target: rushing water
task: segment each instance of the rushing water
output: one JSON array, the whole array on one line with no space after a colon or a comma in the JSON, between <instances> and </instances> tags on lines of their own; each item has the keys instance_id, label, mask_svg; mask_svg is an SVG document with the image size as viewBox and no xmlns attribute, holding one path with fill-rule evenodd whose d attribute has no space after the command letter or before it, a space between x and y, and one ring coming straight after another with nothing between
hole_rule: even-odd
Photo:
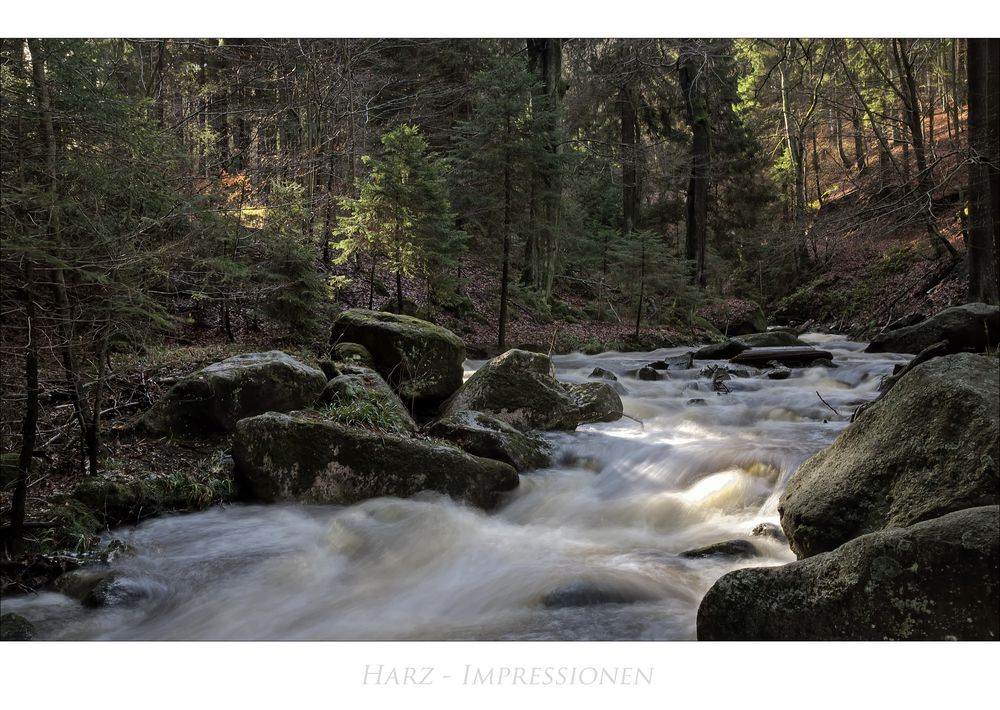
<instances>
[{"instance_id":1,"label":"rushing water","mask_svg":"<svg viewBox=\"0 0 1000 710\"><path fill-rule=\"evenodd\" d=\"M699 599L721 574L741 566L783 564L794 557L784 544L748 534L758 522L777 522L777 500L789 476L804 459L836 438L855 406L876 396L879 381L903 356L862 354L863 345L822 334L804 338L833 352L838 368L797 368L789 379L735 378L726 383L731 392L716 395L708 378L698 375L705 362L656 382L637 381L624 374L645 362L686 352L683 348L641 353L555 356L559 379L582 383L596 365L617 373L628 393L622 396L628 419L549 436L556 451L554 467L522 475L521 484L496 511L485 513L428 493L412 499L375 499L354 506L234 505L195 514L156 519L114 533L138 552L111 565L138 602L88 610L78 602L55 592L5 600L4 608L32 619L41 638L84 639L693 639ZM568 585L591 585L639 601L559 608L544 603L547 594ZM751 539L762 554L751 561L678 557L683 550L734 538Z\"/></svg>"}]
</instances>

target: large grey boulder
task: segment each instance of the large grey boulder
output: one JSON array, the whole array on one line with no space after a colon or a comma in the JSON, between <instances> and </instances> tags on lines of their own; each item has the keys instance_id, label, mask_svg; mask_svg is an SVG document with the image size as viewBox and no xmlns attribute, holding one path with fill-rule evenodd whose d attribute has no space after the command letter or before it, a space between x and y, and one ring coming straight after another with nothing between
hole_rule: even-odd
<instances>
[{"instance_id":1,"label":"large grey boulder","mask_svg":"<svg viewBox=\"0 0 1000 710\"><path fill-rule=\"evenodd\" d=\"M576 402L579 412L580 423L605 422L617 421L623 417L623 404L621 398L612 384L604 382L589 382L578 384L566 384L565 387Z\"/></svg>"},{"instance_id":2,"label":"large grey boulder","mask_svg":"<svg viewBox=\"0 0 1000 710\"><path fill-rule=\"evenodd\" d=\"M455 392L462 384L464 372L465 346L460 338L447 329L410 316L356 309L351 309L340 314L332 326L331 344L334 349L341 343L356 343L364 346L370 354L376 369L387 381L406 403L422 407L438 405Z\"/></svg>"},{"instance_id":3,"label":"large grey boulder","mask_svg":"<svg viewBox=\"0 0 1000 710\"><path fill-rule=\"evenodd\" d=\"M213 434L231 432L240 419L269 411L289 411L306 407L314 403L325 387L327 379L321 370L311 367L280 351L236 355L211 365L176 383L141 419L140 427L154 436Z\"/></svg>"},{"instance_id":4,"label":"large grey boulder","mask_svg":"<svg viewBox=\"0 0 1000 710\"><path fill-rule=\"evenodd\" d=\"M1000 634L998 615L998 549L1000 510L996 505L961 510L905 528L893 528L861 536L832 551L779 567L760 567L737 570L721 577L702 599L697 618L697 636L702 640L996 640Z\"/></svg>"},{"instance_id":5,"label":"large grey boulder","mask_svg":"<svg viewBox=\"0 0 1000 710\"><path fill-rule=\"evenodd\" d=\"M590 383L570 387L556 380L550 358L544 354L512 349L486 362L442 407L442 415L447 416L464 411L474 411L486 413L519 429L571 430L581 423L613 420L621 417L620 409L614 414L615 407L620 407L620 398L607 383Z\"/></svg>"},{"instance_id":6,"label":"large grey boulder","mask_svg":"<svg viewBox=\"0 0 1000 710\"><path fill-rule=\"evenodd\" d=\"M540 429L545 430L574 429L578 422L576 401L555 378L551 360L544 354L512 349L488 361L476 371L442 407L442 415L447 416L463 411L477 411L487 413L519 429Z\"/></svg>"},{"instance_id":7,"label":"large grey boulder","mask_svg":"<svg viewBox=\"0 0 1000 710\"><path fill-rule=\"evenodd\" d=\"M948 341L950 352L971 351L983 352L988 348L996 348L1000 342L1000 307L981 303L972 303L945 309L932 317L915 324L881 333L874 338L865 350L872 353L889 352L916 354L938 341Z\"/></svg>"},{"instance_id":8,"label":"large grey boulder","mask_svg":"<svg viewBox=\"0 0 1000 710\"><path fill-rule=\"evenodd\" d=\"M928 360L905 375L890 391L843 431L833 444L804 462L789 482L779 502L780 522L797 556L804 557L831 550L857 536L892 526L906 526L964 508L998 503L998 442L1000 435L1000 369L996 358L971 354L957 354Z\"/></svg>"},{"instance_id":9,"label":"large grey boulder","mask_svg":"<svg viewBox=\"0 0 1000 710\"><path fill-rule=\"evenodd\" d=\"M473 455L506 462L520 472L546 467L550 464L549 445L539 437L523 432L496 418L479 412L470 411L455 413L432 422L423 429L425 434L447 440Z\"/></svg>"},{"instance_id":10,"label":"large grey boulder","mask_svg":"<svg viewBox=\"0 0 1000 710\"><path fill-rule=\"evenodd\" d=\"M408 497L421 491L437 491L485 508L495 505L501 493L518 486L518 475L514 468L504 463L471 455L456 447L433 441L345 426L304 415L269 413L239 421L232 446L241 494L263 502L296 501L345 505L380 496Z\"/></svg>"}]
</instances>

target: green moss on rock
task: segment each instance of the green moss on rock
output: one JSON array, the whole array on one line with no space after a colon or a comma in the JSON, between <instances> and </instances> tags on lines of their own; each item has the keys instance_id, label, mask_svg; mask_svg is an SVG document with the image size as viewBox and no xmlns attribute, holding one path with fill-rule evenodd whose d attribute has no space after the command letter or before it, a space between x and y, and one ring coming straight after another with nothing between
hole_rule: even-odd
<instances>
[{"instance_id":1,"label":"green moss on rock","mask_svg":"<svg viewBox=\"0 0 1000 710\"><path fill-rule=\"evenodd\" d=\"M1000 437L1000 368L996 359L970 353L935 358L912 369L883 397L865 410L864 415L848 426L833 444L804 462L790 480L779 502L780 521L794 551L802 558L832 549L852 538L890 526L906 526L959 509L997 503L1000 498L1000 466L997 442Z\"/></svg>"},{"instance_id":2,"label":"green moss on rock","mask_svg":"<svg viewBox=\"0 0 1000 710\"><path fill-rule=\"evenodd\" d=\"M364 346L357 343L349 342L339 342L331 349L331 357L334 361L348 364L356 366L360 366L374 369L375 365L374 360L370 352Z\"/></svg>"},{"instance_id":3,"label":"green moss on rock","mask_svg":"<svg viewBox=\"0 0 1000 710\"><path fill-rule=\"evenodd\" d=\"M998 557L1000 553L1000 507L988 506L965 509L904 528L892 528L860 536L830 552L782 566L742 569L722 576L702 599L697 618L697 633L700 640L997 640L1000 636L998 585Z\"/></svg>"},{"instance_id":4,"label":"green moss on rock","mask_svg":"<svg viewBox=\"0 0 1000 710\"><path fill-rule=\"evenodd\" d=\"M201 480L188 473L178 473L168 477L132 480L111 480L100 477L88 478L79 483L72 495L73 499L85 506L106 527L129 523L168 512L193 512L233 498L234 486L232 479L226 476Z\"/></svg>"},{"instance_id":5,"label":"green moss on rock","mask_svg":"<svg viewBox=\"0 0 1000 710\"><path fill-rule=\"evenodd\" d=\"M967 351L985 352L989 347L995 349L1000 343L1000 307L981 303L972 303L946 309L919 323L882 333L873 338L865 352L891 352L915 354L940 341L947 340L952 352Z\"/></svg>"},{"instance_id":6,"label":"green moss on rock","mask_svg":"<svg viewBox=\"0 0 1000 710\"><path fill-rule=\"evenodd\" d=\"M361 373L341 375L329 381L320 399L325 406L318 411L324 418L344 425L402 434L414 433L417 427L403 403L379 375L373 369Z\"/></svg>"},{"instance_id":7,"label":"green moss on rock","mask_svg":"<svg viewBox=\"0 0 1000 710\"><path fill-rule=\"evenodd\" d=\"M425 490L435 491L487 508L497 504L500 494L518 486L518 476L514 468L504 463L470 455L456 447L437 442L360 429L298 416L270 413L239 421L234 439L234 455L241 492L252 498L267 502L295 500L318 503L351 504L370 498L384 496L406 497Z\"/></svg>"},{"instance_id":8,"label":"green moss on rock","mask_svg":"<svg viewBox=\"0 0 1000 710\"><path fill-rule=\"evenodd\" d=\"M578 406L575 399L564 386L555 379L551 361L546 355L514 349L488 361L442 406L442 414L446 416L463 411L477 411L487 413L519 429L538 429L547 430L574 429L580 421Z\"/></svg>"},{"instance_id":9,"label":"green moss on rock","mask_svg":"<svg viewBox=\"0 0 1000 710\"><path fill-rule=\"evenodd\" d=\"M167 393L141 420L141 428L153 435L195 436L231 432L239 419L268 411L289 411L310 406L319 396L328 380L322 371L307 365L280 351L238 355L213 364L175 384Z\"/></svg>"},{"instance_id":10,"label":"green moss on rock","mask_svg":"<svg viewBox=\"0 0 1000 710\"><path fill-rule=\"evenodd\" d=\"M370 353L376 370L406 402L414 402L418 407L435 406L449 397L462 384L465 347L461 339L447 329L410 316L357 309L343 311L334 323L331 334L331 344L333 349L342 343L355 343L364 346Z\"/></svg>"},{"instance_id":11,"label":"green moss on rock","mask_svg":"<svg viewBox=\"0 0 1000 710\"><path fill-rule=\"evenodd\" d=\"M550 464L549 445L539 437L524 433L497 418L478 412L459 412L433 422L423 429L427 435L447 440L471 454L508 463L520 472L541 468Z\"/></svg>"}]
</instances>

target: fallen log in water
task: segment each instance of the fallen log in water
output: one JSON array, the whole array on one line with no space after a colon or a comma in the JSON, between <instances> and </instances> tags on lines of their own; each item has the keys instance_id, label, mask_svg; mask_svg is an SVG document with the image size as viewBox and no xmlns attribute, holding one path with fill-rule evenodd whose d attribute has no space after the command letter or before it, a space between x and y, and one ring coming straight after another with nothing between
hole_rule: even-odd
<instances>
[{"instance_id":1,"label":"fallen log in water","mask_svg":"<svg viewBox=\"0 0 1000 710\"><path fill-rule=\"evenodd\" d=\"M729 362L760 367L765 367L769 361L775 361L787 365L798 365L807 364L819 359L832 360L832 353L811 347L791 346L789 347L770 347L750 348L731 358Z\"/></svg>"}]
</instances>

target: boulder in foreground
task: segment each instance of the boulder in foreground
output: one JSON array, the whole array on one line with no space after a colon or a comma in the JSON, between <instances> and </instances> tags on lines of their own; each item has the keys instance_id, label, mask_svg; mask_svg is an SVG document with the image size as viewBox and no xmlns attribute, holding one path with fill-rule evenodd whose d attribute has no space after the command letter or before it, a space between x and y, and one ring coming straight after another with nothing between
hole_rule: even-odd
<instances>
[{"instance_id":1,"label":"boulder in foreground","mask_svg":"<svg viewBox=\"0 0 1000 710\"><path fill-rule=\"evenodd\" d=\"M307 365L281 351L237 355L213 364L176 383L142 418L139 426L154 436L213 434L231 432L240 419L271 411L283 412L308 407L319 397L328 380L322 371Z\"/></svg>"},{"instance_id":2,"label":"boulder in foreground","mask_svg":"<svg viewBox=\"0 0 1000 710\"><path fill-rule=\"evenodd\" d=\"M960 509L997 503L1000 477L997 443L1000 432L1000 367L996 358L970 354L958 354L931 359L908 372L885 396L866 409L865 415L848 426L832 444L803 463L789 482L779 502L781 524L796 555L804 557L831 550L853 538L885 527L906 526Z\"/></svg>"},{"instance_id":3,"label":"boulder in foreground","mask_svg":"<svg viewBox=\"0 0 1000 710\"><path fill-rule=\"evenodd\" d=\"M760 567L737 570L721 577L703 598L697 616L698 640L996 640L1000 635L998 616L998 550L1000 510L996 505L961 510L905 528L894 528L861 536L828 553L776 567Z\"/></svg>"},{"instance_id":4,"label":"boulder in foreground","mask_svg":"<svg viewBox=\"0 0 1000 710\"><path fill-rule=\"evenodd\" d=\"M344 426L299 415L269 413L239 421L234 439L233 454L237 468L237 480L243 494L264 502L294 501L348 505L370 498L385 496L407 497L422 491L436 491L484 508L495 506L502 492L514 489L518 484L518 475L514 468L504 463L471 455L455 447L432 441Z\"/></svg>"}]
</instances>

